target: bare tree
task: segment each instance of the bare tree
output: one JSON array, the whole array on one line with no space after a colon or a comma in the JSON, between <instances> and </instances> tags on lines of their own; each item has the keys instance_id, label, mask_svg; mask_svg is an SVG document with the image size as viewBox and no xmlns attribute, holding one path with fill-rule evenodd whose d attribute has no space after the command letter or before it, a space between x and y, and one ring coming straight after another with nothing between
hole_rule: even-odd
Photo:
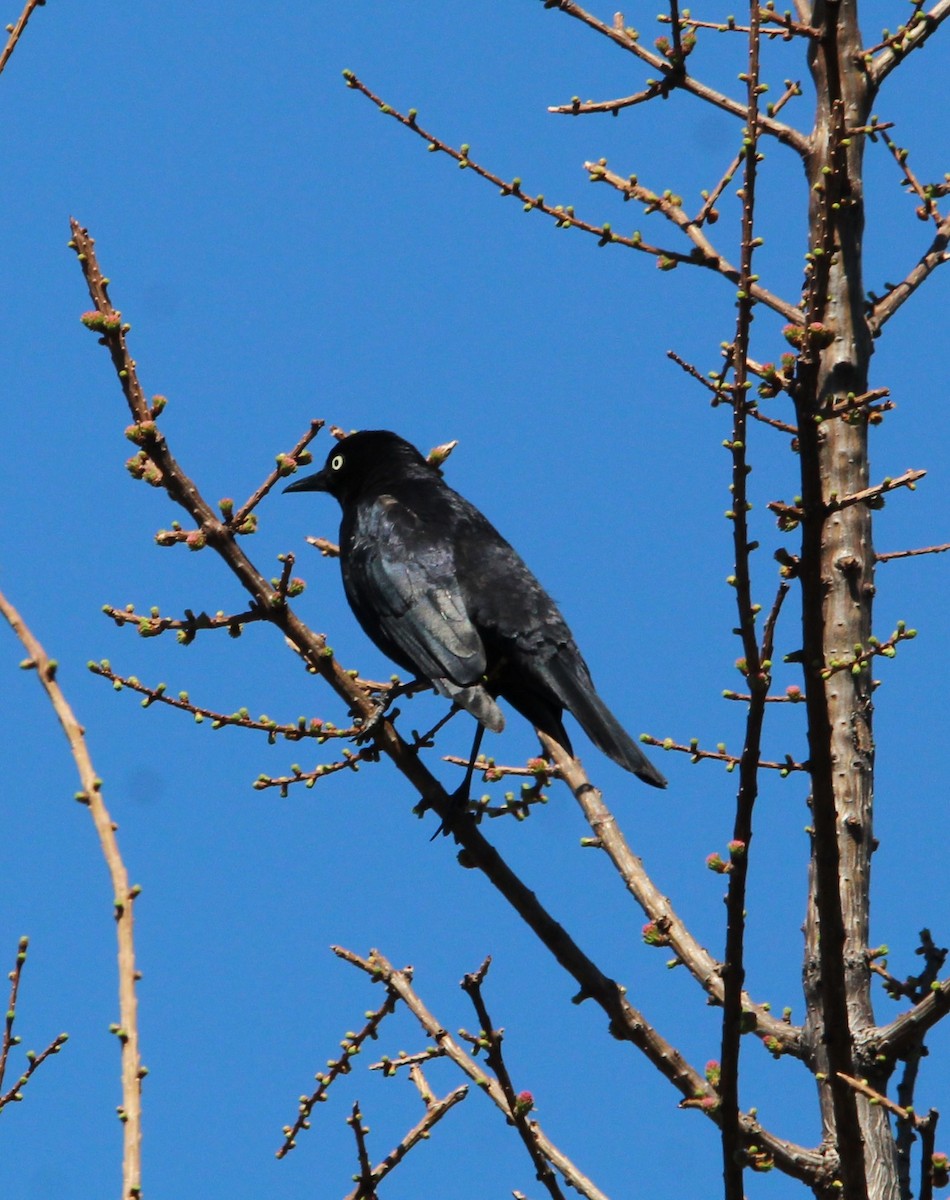
<instances>
[{"instance_id":1,"label":"bare tree","mask_svg":"<svg viewBox=\"0 0 950 1200\"><path fill-rule=\"evenodd\" d=\"M860 33L856 0L798 0L794 13L752 3L745 18L699 19L671 0L652 48L620 15L604 21L569 0L546 0L545 6L578 23L578 35L605 39L646 73L632 95L557 105L551 111L573 117L622 111L681 93L737 119L738 150L690 216L682 198L596 160L583 164L590 178L667 229L662 240L622 234L497 173L382 97L350 70L345 82L428 147L554 224L652 259L659 268L713 271L736 295L736 317L712 376L674 353L672 357L714 404L731 409L730 456L736 624L744 689L727 697L746 708L745 738L737 755L680 737L645 739L695 760L726 761L738 780L732 840L708 865L729 882L721 958L706 952L644 869L602 796L563 748L543 737L545 757L507 766L478 761L486 783L524 778L520 796L478 803L460 820L429 762L441 727L410 735L387 705L393 685L358 678L290 604L305 587L287 553L280 578L270 581L243 549L256 527L258 506L276 484L310 461L310 444L324 426L316 420L246 502L211 505L174 455L159 425L165 398L147 396L89 232L74 220L71 236L94 306L83 318L108 350L132 418L130 474L165 492L188 516L158 536L161 545L215 550L245 588L251 603L240 612L169 617L113 607L112 619L149 637L172 632L185 642L221 629L237 636L248 623L270 622L353 715L346 729L321 719L290 725L207 708L97 664L96 673L154 703L275 738L345 748L317 766L257 780L259 789L289 790L387 757L417 791L420 805L449 822L464 866L481 871L577 985L577 997L603 1009L612 1036L637 1048L680 1095L681 1107L698 1109L720 1129L724 1196L742 1200L746 1171L779 1170L823 1198L902 1200L946 1181L948 1163L934 1151L937 1114L916 1115L915 1087L926 1034L950 1007L950 982L938 983L946 952L921 935L922 972L906 982L895 979L869 944L874 765L873 668L915 633L902 624L886 637L874 633L875 569L880 560L948 549L943 545L876 555L871 520L888 492L914 486L924 471L871 480L867 436L892 407L886 387L870 387L871 352L889 320L946 258L950 217L940 209L950 185L920 181L871 105L910 54L925 47L950 11L950 0L912 4L907 21L872 45ZM571 790L591 828L588 844L602 850L647 918L644 940L668 948L722 1014L720 1059L702 1070L682 1056L660 1025L634 1006L625 986L609 977L500 855L485 833L490 818L525 818L555 779ZM514 1088L484 993L487 962L462 982L475 1010L478 1030L458 1040L429 1012L408 971L396 969L379 950L364 956L338 947L338 954L385 988L385 999L301 1101L278 1154L291 1150L333 1082L352 1069L352 1059L400 1004L415 1016L428 1042L423 1050L373 1064L388 1075L406 1072L422 1098L426 1112L385 1159L373 1163L359 1105L350 1114L359 1166L353 1198L374 1196L381 1181L466 1093L461 1087L436 1100L422 1070L431 1058L447 1058L484 1090L525 1143L537 1180L555 1198L568 1186L591 1198L604 1195L532 1118L533 1097ZM760 776L766 770L807 780L812 821L804 947L805 1021L776 1016L745 989L746 894ZM877 295L863 281L864 154L868 142L883 142L892 154L921 221L932 227L925 245L909 253L906 276ZM801 296L784 296L760 277L757 196L766 145L799 159L808 190L807 246ZM814 1079L823 1137L817 1146L800 1146L741 1106L743 1035L756 1035L774 1055L795 1057ZM780 534L773 547L779 579L750 528L750 426L768 426L778 452L793 446L800 474L799 495L770 501ZM701 39L742 39L746 57L737 96L720 90L690 72L690 57ZM765 758L762 735L771 704L798 705L807 729L807 760ZM817 100L811 121L793 125L787 114L802 109L802 86L789 80L777 100L767 103L762 47L782 43L794 72L808 67ZM875 1016L871 989L876 977L907 1005L886 1025ZM733 183L739 187L738 228L727 256L718 211ZM773 695L771 666L779 654L800 665L802 684ZM784 343L753 327L763 309L782 318ZM896 1099L887 1094L897 1071Z\"/></svg>"}]
</instances>

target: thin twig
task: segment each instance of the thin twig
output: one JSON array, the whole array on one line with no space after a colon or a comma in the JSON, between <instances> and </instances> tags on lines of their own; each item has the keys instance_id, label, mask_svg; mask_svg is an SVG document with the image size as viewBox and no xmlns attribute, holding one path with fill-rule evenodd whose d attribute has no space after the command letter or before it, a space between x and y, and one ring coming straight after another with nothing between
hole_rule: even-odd
<instances>
[{"instance_id":1,"label":"thin twig","mask_svg":"<svg viewBox=\"0 0 950 1200\"><path fill-rule=\"evenodd\" d=\"M691 240L699 254L690 261L715 271L731 282L741 285L741 272L717 251L698 223L687 215L677 197L667 194L659 195L642 186L634 177L625 178L607 169L605 162L584 162L584 169L588 171L592 180L606 182L623 194L626 199L634 199L644 206L647 213L658 211ZM801 323L802 317L800 309L747 278L745 285L753 298L771 308L792 323Z\"/></svg>"},{"instance_id":2,"label":"thin twig","mask_svg":"<svg viewBox=\"0 0 950 1200\"><path fill-rule=\"evenodd\" d=\"M457 149L418 125L415 110L404 115L376 95L352 72L346 71L345 76L348 86L364 95L383 112L427 142L430 150L444 153L464 168L498 187L503 196L511 196L521 201L526 212L537 211L549 217L561 228L575 228L597 237L600 246L615 244L650 255L665 270L677 265L692 265L714 270L733 282L738 279L737 273L715 255L706 257L698 248L688 255L644 241L639 232L627 236L616 233L610 223L596 224L577 217L572 206L550 205L542 195L532 196L522 190L521 180L517 178L507 181L481 165L469 155L469 147L464 144ZM799 310L762 289L759 298L791 322L799 322L802 318Z\"/></svg>"},{"instance_id":3,"label":"thin twig","mask_svg":"<svg viewBox=\"0 0 950 1200\"><path fill-rule=\"evenodd\" d=\"M868 324L872 334L877 335L885 324L926 280L936 268L950 260L948 249L950 245L950 214L941 223L930 247L917 264L900 283L890 288L883 297L873 302L868 318ZM946 0L949 10L950 0Z\"/></svg>"},{"instance_id":4,"label":"thin twig","mask_svg":"<svg viewBox=\"0 0 950 1200\"><path fill-rule=\"evenodd\" d=\"M697 739L693 739L687 744L676 743L670 738L661 740L649 735L641 735L641 740L644 744L657 747L668 751L688 754L694 763L705 760L724 762L730 771L739 766L742 760L741 755L730 754L725 749L724 744L720 743L715 751L701 749ZM767 760L759 760L756 765L761 769L776 770L784 776L793 771L808 771L807 763L796 762L792 757L787 755L783 761Z\"/></svg>"},{"instance_id":5,"label":"thin twig","mask_svg":"<svg viewBox=\"0 0 950 1200\"><path fill-rule=\"evenodd\" d=\"M467 1052L429 1010L413 987L411 969L398 970L377 950L372 950L367 959L339 946L332 948L338 956L367 973L376 982L381 982L396 991L441 1052L460 1068L509 1120L514 1118L500 1083L487 1076L483 1066ZM545 1160L551 1163L571 1186L588 1200L607 1200L605 1194L560 1150L550 1141L536 1122L532 1122L534 1135ZM374 1065L391 1073L386 1065L390 1059Z\"/></svg>"},{"instance_id":6,"label":"thin twig","mask_svg":"<svg viewBox=\"0 0 950 1200\"><path fill-rule=\"evenodd\" d=\"M882 563L893 560L924 555L944 553L950 549L950 542L921 548L889 552L877 553L875 557L876 562Z\"/></svg>"},{"instance_id":7,"label":"thin twig","mask_svg":"<svg viewBox=\"0 0 950 1200\"><path fill-rule=\"evenodd\" d=\"M326 1101L329 1088L335 1080L352 1069L352 1059L359 1054L366 1040L376 1040L381 1022L396 1009L398 994L390 988L385 1000L378 1010L369 1014L365 1025L359 1032L347 1033L341 1044L342 1052L340 1058L329 1061L327 1072L317 1072L316 1079L318 1086L311 1096L300 1099L297 1117L293 1125L288 1125L283 1128L284 1142L276 1152L277 1159L284 1157L295 1148L297 1135L303 1130L310 1128L310 1118L313 1110L318 1104Z\"/></svg>"},{"instance_id":8,"label":"thin twig","mask_svg":"<svg viewBox=\"0 0 950 1200\"><path fill-rule=\"evenodd\" d=\"M0 1093L4 1082L10 1049L22 1040L13 1033L17 1007L17 1000L22 973L26 962L29 939L24 936L19 939L14 969L10 973L11 989L6 1011L3 1033L0 1043ZM0 1111L8 1104L22 1100L22 1091L34 1073L45 1060L58 1052L68 1039L68 1034L62 1033L52 1040L48 1046L38 1055L32 1051L27 1052L27 1067L7 1093L0 1094Z\"/></svg>"},{"instance_id":9,"label":"thin twig","mask_svg":"<svg viewBox=\"0 0 950 1200\"><path fill-rule=\"evenodd\" d=\"M534 1164L537 1179L545 1188L553 1200L564 1200L564 1195L541 1147L536 1132L536 1122L529 1121L528 1114L533 1106L533 1099L529 1093L516 1093L502 1051L504 1031L495 1027L489 1015L481 987L492 959L487 958L479 970L464 977L461 986L473 1003L481 1028L480 1039L485 1042L486 1060L503 1092L513 1123Z\"/></svg>"},{"instance_id":10,"label":"thin twig","mask_svg":"<svg viewBox=\"0 0 950 1200\"><path fill-rule=\"evenodd\" d=\"M242 709L229 715L191 702L188 693L182 692L175 696L166 694L166 685L161 683L154 687L143 684L134 676L122 676L113 671L107 660L98 663L92 662L86 664L92 673L113 683L115 690L128 689L144 696L142 707L147 708L156 702L193 715L197 722L210 721L212 729L231 727L267 733L270 741L275 742L278 737L291 741L310 739L322 744L332 739L351 739L360 733L359 725L340 729L333 724L314 717L309 723L304 717L293 723L279 723L264 715L256 719L250 717L248 710Z\"/></svg>"},{"instance_id":11,"label":"thin twig","mask_svg":"<svg viewBox=\"0 0 950 1200\"><path fill-rule=\"evenodd\" d=\"M425 1115L413 1128L406 1133L395 1148L376 1166L370 1169L364 1138L369 1129L361 1125L362 1117L356 1104L349 1122L354 1129L357 1138L361 1167L361 1177L357 1188L348 1194L345 1200L369 1200L376 1196L376 1187L405 1157L419 1142L427 1139L432 1129L456 1104L465 1099L469 1088L463 1084L441 1099L428 1104Z\"/></svg>"},{"instance_id":12,"label":"thin twig","mask_svg":"<svg viewBox=\"0 0 950 1200\"><path fill-rule=\"evenodd\" d=\"M311 427L301 438L292 450L286 455L282 454L277 456L277 466L252 495L230 519L230 523L237 527L243 525L249 515L265 497L277 482L293 473L299 465L307 465L313 461L307 448L323 427L326 422L316 419L311 421Z\"/></svg>"},{"instance_id":13,"label":"thin twig","mask_svg":"<svg viewBox=\"0 0 950 1200\"><path fill-rule=\"evenodd\" d=\"M558 10L588 26L635 56L654 70L665 72L671 69L669 62L640 44L638 39L621 24L612 26L594 16L572 0L561 0L556 6ZM685 74L677 83L677 87L716 107L722 109L746 123L749 117L745 105ZM791 147L804 159L809 154L809 142L798 130L761 114L758 119L760 130Z\"/></svg>"}]
</instances>

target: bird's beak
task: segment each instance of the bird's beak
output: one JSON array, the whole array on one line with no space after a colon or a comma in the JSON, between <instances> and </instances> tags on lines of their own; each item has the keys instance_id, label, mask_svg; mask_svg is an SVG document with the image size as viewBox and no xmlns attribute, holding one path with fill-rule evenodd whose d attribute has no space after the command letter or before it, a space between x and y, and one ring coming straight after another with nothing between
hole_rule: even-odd
<instances>
[{"instance_id":1,"label":"bird's beak","mask_svg":"<svg viewBox=\"0 0 950 1200\"><path fill-rule=\"evenodd\" d=\"M316 473L304 476L294 481L284 488L284 492L301 491L328 491L326 471L324 467L324 469Z\"/></svg>"}]
</instances>

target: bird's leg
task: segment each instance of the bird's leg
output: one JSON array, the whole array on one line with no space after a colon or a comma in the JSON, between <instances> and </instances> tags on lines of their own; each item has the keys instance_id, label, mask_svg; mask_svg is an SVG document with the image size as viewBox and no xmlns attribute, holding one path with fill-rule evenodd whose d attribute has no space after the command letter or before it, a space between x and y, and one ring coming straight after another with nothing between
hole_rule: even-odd
<instances>
[{"instance_id":1,"label":"bird's leg","mask_svg":"<svg viewBox=\"0 0 950 1200\"><path fill-rule=\"evenodd\" d=\"M476 765L476 761L485 730L481 723L476 723L476 732L466 773L463 783L452 795L452 800L463 804L467 806L471 801L470 793L471 783Z\"/></svg>"},{"instance_id":2,"label":"bird's leg","mask_svg":"<svg viewBox=\"0 0 950 1200\"><path fill-rule=\"evenodd\" d=\"M354 739L357 744L361 744L371 738L397 698L402 695L412 695L431 686L426 679L415 679L404 683L395 684L384 693L383 699L379 700L373 713L362 722L359 732ZM399 713L397 709L392 715L393 720Z\"/></svg>"},{"instance_id":3,"label":"bird's leg","mask_svg":"<svg viewBox=\"0 0 950 1200\"><path fill-rule=\"evenodd\" d=\"M466 813L471 802L470 792L472 780L480 747L485 730L481 723L477 723L475 736L466 773L462 784L449 797L449 807L434 835L430 840L434 840L440 833L446 836L451 833L459 818Z\"/></svg>"}]
</instances>

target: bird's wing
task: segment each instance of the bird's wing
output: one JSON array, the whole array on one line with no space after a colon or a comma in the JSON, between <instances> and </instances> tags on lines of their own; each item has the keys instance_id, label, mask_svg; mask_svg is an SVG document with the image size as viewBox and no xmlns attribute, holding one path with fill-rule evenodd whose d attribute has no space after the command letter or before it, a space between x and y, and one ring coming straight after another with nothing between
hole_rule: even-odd
<instances>
[{"instance_id":1,"label":"bird's wing","mask_svg":"<svg viewBox=\"0 0 950 1200\"><path fill-rule=\"evenodd\" d=\"M434 681L445 678L462 687L479 681L487 668L483 643L467 612L458 584L452 540L423 524L410 507L389 496L381 496L360 512L344 563L344 581L352 605L365 630L386 652L400 651L393 657L407 659L418 672Z\"/></svg>"}]
</instances>

